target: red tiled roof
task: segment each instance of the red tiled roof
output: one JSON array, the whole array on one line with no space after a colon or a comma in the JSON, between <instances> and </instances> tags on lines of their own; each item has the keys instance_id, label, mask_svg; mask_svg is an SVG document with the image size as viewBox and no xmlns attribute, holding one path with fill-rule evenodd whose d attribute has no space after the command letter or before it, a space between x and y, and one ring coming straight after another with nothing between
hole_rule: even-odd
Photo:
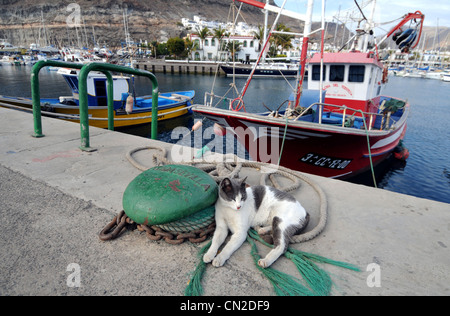
<instances>
[{"instance_id":1,"label":"red tiled roof","mask_svg":"<svg viewBox=\"0 0 450 316\"><path fill-rule=\"evenodd\" d=\"M374 64L380 67L384 66L377 60L376 56L373 52L369 53L355 52L346 52L344 53L324 53L324 63L336 63L343 64L341 63L364 64ZM316 53L310 58L309 62L315 64L320 63L320 53Z\"/></svg>"}]
</instances>

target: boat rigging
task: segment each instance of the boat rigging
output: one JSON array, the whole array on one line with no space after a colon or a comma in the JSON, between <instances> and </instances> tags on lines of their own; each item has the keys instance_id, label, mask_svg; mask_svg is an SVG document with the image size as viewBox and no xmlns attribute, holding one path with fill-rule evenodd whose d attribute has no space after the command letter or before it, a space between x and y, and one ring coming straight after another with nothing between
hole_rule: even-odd
<instances>
[{"instance_id":1,"label":"boat rigging","mask_svg":"<svg viewBox=\"0 0 450 316\"><path fill-rule=\"evenodd\" d=\"M229 109L223 109L213 106L214 94L208 94L211 98L209 104L205 96L205 105L194 105L193 111L211 120L228 133L232 133L244 146L253 160L278 164L288 168L322 176L343 179L352 177L367 170L373 170L374 166L390 156L403 138L406 132L406 123L410 107L406 101L394 97L382 96L382 88L387 82L387 76L378 54L378 46L375 42L375 51L368 50L368 36L373 34L375 1L368 19L364 13L360 22L365 21L365 27L356 32L351 50L332 53L324 52L324 29L325 1L322 0L322 25L320 29L322 35L321 50L312 56L308 56L308 44L312 33L311 28L312 22L313 0L308 0L306 14L297 16L305 19L305 24L300 62L300 77L285 109L260 113L245 112L244 97L251 81L251 75L238 97L231 99L222 96L217 104L224 100L229 100ZM420 39L420 31L424 16L419 11L407 15L389 34L396 34L399 47L414 47ZM286 13L284 1L281 9L275 9L271 6L255 0L235 0L267 10L278 12L277 21L279 16ZM304 88L304 73L308 70L308 89ZM410 31L400 29L411 20ZM265 100L252 100L263 104ZM358 6L358 11L362 12L362 8Z\"/></svg>"}]
</instances>

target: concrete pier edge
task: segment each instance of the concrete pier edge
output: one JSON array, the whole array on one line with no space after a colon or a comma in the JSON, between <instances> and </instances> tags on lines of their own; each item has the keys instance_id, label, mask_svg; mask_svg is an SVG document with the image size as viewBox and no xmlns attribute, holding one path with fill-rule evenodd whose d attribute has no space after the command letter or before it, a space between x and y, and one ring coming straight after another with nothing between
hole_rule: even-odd
<instances>
[{"instance_id":1,"label":"concrete pier edge","mask_svg":"<svg viewBox=\"0 0 450 316\"><path fill-rule=\"evenodd\" d=\"M127 161L125 154L133 148L157 144L170 149L172 145L135 136L90 127L91 145L97 151L85 152L80 150L80 129L79 124L43 117L43 138L32 138L33 125L32 116L28 113L0 108L0 229L2 236L0 243L0 295L182 295L190 274L197 264L197 253L201 246L189 243L173 246L163 242L153 242L137 231L128 232L118 239L110 242L101 242L97 234L121 209L122 196L126 187L140 172ZM450 204L443 203L320 177L309 176L324 190L328 200L329 218L324 232L313 241L293 245L294 248L358 265L363 271L359 273L331 266L322 266L330 273L335 284L332 295L449 295L450 231ZM249 244L244 244L221 269L208 266L203 283L206 295L258 296L275 294L268 280L258 272L251 258ZM307 185L302 185L295 197L316 217L319 199ZM285 257L273 264L275 268L298 277L296 269ZM148 152L135 155L140 163L152 167ZM250 183L255 184L258 174L248 170ZM78 287L72 274L78 271L81 277ZM269 250L259 246L261 256Z\"/></svg>"}]
</instances>

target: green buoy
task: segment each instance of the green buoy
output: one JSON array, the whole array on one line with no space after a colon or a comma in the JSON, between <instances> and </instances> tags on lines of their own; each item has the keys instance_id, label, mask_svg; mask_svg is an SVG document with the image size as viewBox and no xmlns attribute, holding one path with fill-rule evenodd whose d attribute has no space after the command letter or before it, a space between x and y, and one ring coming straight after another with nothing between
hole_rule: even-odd
<instances>
[{"instance_id":1,"label":"green buoy","mask_svg":"<svg viewBox=\"0 0 450 316\"><path fill-rule=\"evenodd\" d=\"M123 196L123 207L127 216L138 224L151 225L168 225L172 227L177 227L177 231L183 232L202 228L207 226L214 220L214 205L218 196L218 186L212 177L205 172L192 166L176 165L165 165L152 168L142 173L131 182L126 189Z\"/></svg>"}]
</instances>

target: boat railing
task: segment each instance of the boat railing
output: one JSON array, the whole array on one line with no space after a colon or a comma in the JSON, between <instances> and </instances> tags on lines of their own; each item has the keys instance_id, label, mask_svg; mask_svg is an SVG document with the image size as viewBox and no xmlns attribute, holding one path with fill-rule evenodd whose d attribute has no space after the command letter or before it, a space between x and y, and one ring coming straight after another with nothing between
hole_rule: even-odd
<instances>
[{"instance_id":1,"label":"boat railing","mask_svg":"<svg viewBox=\"0 0 450 316\"><path fill-rule=\"evenodd\" d=\"M344 105L341 106L332 104L316 102L303 109L301 113L294 118L291 119L292 122L296 122L302 117L306 115L312 109L317 106L316 112L318 112L318 118L317 123L326 125L335 124L324 121L323 114L327 112L342 114L342 121L338 120L341 127L354 128L354 127L346 125L346 120L358 117L363 121L365 128L370 131L373 130L382 130L392 128L397 121L391 117L391 115L383 113L367 112L349 107ZM221 102L223 102L228 105L232 103L235 99L224 96L220 96L213 93L205 92L204 102L205 106L214 107L218 107ZM376 122L377 118L380 118L379 123L379 128ZM214 100L218 98L218 102ZM324 110L326 106L327 111Z\"/></svg>"},{"instance_id":2,"label":"boat railing","mask_svg":"<svg viewBox=\"0 0 450 316\"><path fill-rule=\"evenodd\" d=\"M293 121L298 121L299 117L300 118L316 105L318 106L318 113L319 111L318 120L318 124L330 124L328 123L323 123L323 119L324 107L333 108L328 112L334 113L338 113L342 115L341 127L347 127L346 124L347 118L354 118L357 112L363 121L366 127L369 131L373 130L376 119L380 117L380 124L379 131L388 128L392 128L394 123L397 122L393 119L392 119L390 114L370 112L366 112L359 109L348 107L344 105L340 106L341 105L330 104L317 102L312 104L308 107L303 110Z\"/></svg>"}]
</instances>

